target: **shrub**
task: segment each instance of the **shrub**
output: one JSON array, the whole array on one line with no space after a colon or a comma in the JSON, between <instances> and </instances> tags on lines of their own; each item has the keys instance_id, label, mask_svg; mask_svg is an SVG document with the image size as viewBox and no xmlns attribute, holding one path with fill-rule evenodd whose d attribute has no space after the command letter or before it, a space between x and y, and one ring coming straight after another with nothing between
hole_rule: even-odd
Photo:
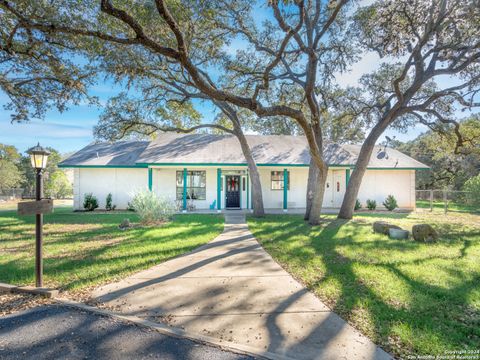
<instances>
[{"instance_id":1,"label":"shrub","mask_svg":"<svg viewBox=\"0 0 480 360\"><path fill-rule=\"evenodd\" d=\"M61 170L57 170L50 174L49 175L47 180L45 183L45 193L47 197L58 199L62 199L67 198L73 195L73 188L65 173Z\"/></svg>"},{"instance_id":2,"label":"shrub","mask_svg":"<svg viewBox=\"0 0 480 360\"><path fill-rule=\"evenodd\" d=\"M398 207L397 201L393 195L388 195L388 196L383 203L383 206L390 211L392 211L396 208Z\"/></svg>"},{"instance_id":3,"label":"shrub","mask_svg":"<svg viewBox=\"0 0 480 360\"><path fill-rule=\"evenodd\" d=\"M97 198L91 193L87 193L89 194L85 194L84 199L83 206L86 211L93 211L97 208L99 207Z\"/></svg>"},{"instance_id":4,"label":"shrub","mask_svg":"<svg viewBox=\"0 0 480 360\"><path fill-rule=\"evenodd\" d=\"M127 211L131 211L134 212L135 210L132 204L130 203L132 202L128 202L127 205Z\"/></svg>"},{"instance_id":5,"label":"shrub","mask_svg":"<svg viewBox=\"0 0 480 360\"><path fill-rule=\"evenodd\" d=\"M354 209L356 211L362 208L361 201L360 203L359 199L357 199L355 204Z\"/></svg>"},{"instance_id":6,"label":"shrub","mask_svg":"<svg viewBox=\"0 0 480 360\"><path fill-rule=\"evenodd\" d=\"M369 210L375 210L377 205L375 200L370 200L369 198L366 202L366 205Z\"/></svg>"},{"instance_id":7,"label":"shrub","mask_svg":"<svg viewBox=\"0 0 480 360\"><path fill-rule=\"evenodd\" d=\"M159 197L152 191L143 190L136 193L131 201L131 205L139 215L141 222L145 224L159 222L167 221L171 219L175 212L175 203L168 199Z\"/></svg>"},{"instance_id":8,"label":"shrub","mask_svg":"<svg viewBox=\"0 0 480 360\"><path fill-rule=\"evenodd\" d=\"M471 178L466 181L463 187L463 190L468 192L467 198L467 202L472 205L480 205L480 174L476 176Z\"/></svg>"},{"instance_id":9,"label":"shrub","mask_svg":"<svg viewBox=\"0 0 480 360\"><path fill-rule=\"evenodd\" d=\"M105 208L108 212L109 211L115 210L116 206L117 205L112 205L112 195L113 194L109 193L106 198L106 204Z\"/></svg>"}]
</instances>

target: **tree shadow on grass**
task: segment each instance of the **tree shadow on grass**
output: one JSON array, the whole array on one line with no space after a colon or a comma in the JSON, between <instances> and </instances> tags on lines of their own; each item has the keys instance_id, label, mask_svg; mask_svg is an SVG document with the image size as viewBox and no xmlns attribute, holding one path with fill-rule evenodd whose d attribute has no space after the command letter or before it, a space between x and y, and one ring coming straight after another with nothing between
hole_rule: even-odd
<instances>
[{"instance_id":1,"label":"tree shadow on grass","mask_svg":"<svg viewBox=\"0 0 480 360\"><path fill-rule=\"evenodd\" d=\"M46 233L44 266L45 280L56 283L63 289L69 289L94 284L101 280L115 277L144 269L194 249L207 241L195 240L204 238L210 234L215 235L215 225L222 226L220 222L211 218L202 225L197 216L191 219L184 217L177 223L172 223L165 227L167 234L162 234L162 230L154 227L132 229L124 232L115 227L108 225L101 228L89 229L68 234L59 239L48 237L54 235L62 235L62 230ZM34 266L33 252L29 255L30 250L34 248L33 238L32 243L19 250L17 254L12 254L12 260L4 262L0 269L0 277L1 281L24 284L33 282ZM89 242L94 246L88 247ZM49 256L52 251L55 255Z\"/></svg>"},{"instance_id":2,"label":"tree shadow on grass","mask_svg":"<svg viewBox=\"0 0 480 360\"><path fill-rule=\"evenodd\" d=\"M391 240L359 241L359 237L366 236L361 226L370 226L357 224L357 229L344 230L347 221L335 220L320 227L309 227L303 224L292 233L286 233L270 240L265 248L278 257L280 252L288 251L281 256L291 256L299 259L300 264L313 264L313 259L317 257L322 260L324 268L315 281L309 280L307 286L328 302L335 312L372 336L374 341L381 344L389 351L405 355L412 351L423 354L441 349L462 348L466 346L474 349L480 338L479 326L475 327L475 321L465 321L466 308L474 312L474 318L479 319L480 312L472 308L472 297L480 282L480 273L476 272L465 278L458 284L445 287L430 282L421 278L414 278L403 270L402 266L421 266L432 261L451 261L445 272L461 277L458 269L454 269L456 262L466 257L469 249L478 233L453 241L443 241L439 244L428 245L411 242L395 242ZM400 261L390 258L378 259L372 263L370 258L352 257L345 252L345 248L362 250L366 247L375 250L380 250L416 253L423 247L435 248L435 246L453 247L454 255L439 255L425 254L425 258ZM399 303L394 299L384 295L378 287L383 280L380 270L394 275L406 288L409 294L407 304ZM373 283L359 275L358 268L372 271L379 270L377 283ZM334 298L327 296L323 293L324 284L334 282L337 288ZM273 223L261 231L261 236L268 236L271 227L275 227L275 219L269 219ZM363 324L359 312L364 312L370 323ZM271 246L271 242L284 243L278 249ZM456 251L459 243L463 243L461 248ZM401 343L395 343L401 336ZM297 222L292 219L292 227ZM403 334L401 329L408 329ZM295 245L296 241L302 245ZM300 234L300 240L296 240Z\"/></svg>"}]
</instances>

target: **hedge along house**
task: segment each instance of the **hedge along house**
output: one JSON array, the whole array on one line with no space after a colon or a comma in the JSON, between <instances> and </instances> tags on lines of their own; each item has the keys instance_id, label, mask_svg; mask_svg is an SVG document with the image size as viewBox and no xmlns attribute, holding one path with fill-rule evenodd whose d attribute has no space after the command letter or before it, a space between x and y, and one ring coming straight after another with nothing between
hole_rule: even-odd
<instances>
[{"instance_id":1,"label":"hedge along house","mask_svg":"<svg viewBox=\"0 0 480 360\"><path fill-rule=\"evenodd\" d=\"M85 194L92 193L99 201L100 208L104 208L107 195L112 194L114 204L120 209L125 209L135 192L144 189L153 190L156 194L177 201L179 208L184 211L195 210L251 209L251 184L247 165L238 141L233 135L194 134L182 135L165 132L152 141L128 141L113 143L100 143L89 145L62 162L59 167L74 169L74 209L82 209ZM305 209L310 156L306 138L299 136L269 136L249 135L247 139L259 169L265 210ZM375 200L380 205L389 194L394 195L401 209L415 209L415 172L429 167L396 150L378 146L374 151L360 189L359 198L363 205L369 199ZM354 169L360 147L356 145L344 145L330 144L326 147L325 155L329 168L323 207L329 209L339 209L351 173Z\"/></svg>"}]
</instances>

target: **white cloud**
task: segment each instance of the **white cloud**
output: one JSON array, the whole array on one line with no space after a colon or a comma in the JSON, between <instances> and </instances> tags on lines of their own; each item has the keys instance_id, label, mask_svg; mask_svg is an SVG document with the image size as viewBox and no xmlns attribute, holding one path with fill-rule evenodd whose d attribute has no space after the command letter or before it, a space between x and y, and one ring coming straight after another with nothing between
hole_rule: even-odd
<instances>
[{"instance_id":1,"label":"white cloud","mask_svg":"<svg viewBox=\"0 0 480 360\"><path fill-rule=\"evenodd\" d=\"M33 121L28 123L11 123L5 119L0 122L0 143L15 145L20 151L24 151L39 142L45 146L51 146L62 152L75 151L93 141L92 128L87 126L80 126L56 123L52 122Z\"/></svg>"},{"instance_id":2,"label":"white cloud","mask_svg":"<svg viewBox=\"0 0 480 360\"><path fill-rule=\"evenodd\" d=\"M350 86L357 86L358 82L362 75L372 72L377 69L381 63L381 60L377 53L373 52L365 52L362 56L360 60L352 65L350 70L343 73L339 73L335 74L338 84L343 87Z\"/></svg>"}]
</instances>

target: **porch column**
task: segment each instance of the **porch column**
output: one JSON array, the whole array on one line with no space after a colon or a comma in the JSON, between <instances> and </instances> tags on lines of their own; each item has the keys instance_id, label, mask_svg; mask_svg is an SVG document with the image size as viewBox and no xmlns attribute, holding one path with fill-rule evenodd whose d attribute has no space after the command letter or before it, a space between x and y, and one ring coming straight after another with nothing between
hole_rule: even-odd
<instances>
[{"instance_id":1,"label":"porch column","mask_svg":"<svg viewBox=\"0 0 480 360\"><path fill-rule=\"evenodd\" d=\"M221 168L217 168L217 211L220 212L221 208L221 187L222 183L221 178L222 171Z\"/></svg>"},{"instance_id":2,"label":"porch column","mask_svg":"<svg viewBox=\"0 0 480 360\"><path fill-rule=\"evenodd\" d=\"M347 187L349 182L350 176L350 169L346 169L346 185Z\"/></svg>"},{"instance_id":3,"label":"porch column","mask_svg":"<svg viewBox=\"0 0 480 360\"><path fill-rule=\"evenodd\" d=\"M283 209L286 213L288 206L287 207L288 196L288 170L286 169L284 169L283 174L284 179L283 198Z\"/></svg>"},{"instance_id":4,"label":"porch column","mask_svg":"<svg viewBox=\"0 0 480 360\"><path fill-rule=\"evenodd\" d=\"M183 212L186 212L187 208L187 168L184 168L183 171Z\"/></svg>"},{"instance_id":5,"label":"porch column","mask_svg":"<svg viewBox=\"0 0 480 360\"><path fill-rule=\"evenodd\" d=\"M153 170L152 168L148 168L148 187L149 191L152 191L153 185Z\"/></svg>"},{"instance_id":6,"label":"porch column","mask_svg":"<svg viewBox=\"0 0 480 360\"><path fill-rule=\"evenodd\" d=\"M249 175L247 171L246 178L246 209L248 210L250 207L249 190Z\"/></svg>"}]
</instances>

